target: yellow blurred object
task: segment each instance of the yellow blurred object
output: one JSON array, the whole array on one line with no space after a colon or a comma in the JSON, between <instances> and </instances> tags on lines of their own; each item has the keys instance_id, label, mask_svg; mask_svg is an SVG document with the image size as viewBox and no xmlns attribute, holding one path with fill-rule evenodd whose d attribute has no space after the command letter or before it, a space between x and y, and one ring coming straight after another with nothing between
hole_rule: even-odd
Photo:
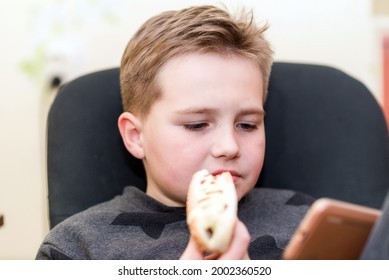
<instances>
[{"instance_id":1,"label":"yellow blurred object","mask_svg":"<svg viewBox=\"0 0 389 280\"><path fill-rule=\"evenodd\" d=\"M372 7L373 15L378 16L389 16L389 1L385 0L373 0L372 3Z\"/></svg>"}]
</instances>

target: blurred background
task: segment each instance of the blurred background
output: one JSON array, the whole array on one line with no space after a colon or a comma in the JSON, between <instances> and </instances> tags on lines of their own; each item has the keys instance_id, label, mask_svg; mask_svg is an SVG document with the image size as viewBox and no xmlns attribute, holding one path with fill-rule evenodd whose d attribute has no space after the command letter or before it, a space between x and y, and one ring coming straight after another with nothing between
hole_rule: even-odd
<instances>
[{"instance_id":1,"label":"blurred background","mask_svg":"<svg viewBox=\"0 0 389 280\"><path fill-rule=\"evenodd\" d=\"M274 48L276 61L324 64L335 67L361 80L371 91L381 105L385 108L385 93L389 78L384 62L389 60L389 28L389 0L383 0L223 0L213 1L187 0L147 0L143 1L109 0L0 0L0 74L0 213L4 218L4 224L0 228L0 259L33 259L40 244L49 230L48 217L45 148L46 116L58 85L86 73L119 66L121 55L130 37L146 19L162 11L202 4L224 4L233 12L242 7L253 8L257 20L271 24L267 36ZM385 59L385 39L387 55Z\"/></svg>"}]
</instances>

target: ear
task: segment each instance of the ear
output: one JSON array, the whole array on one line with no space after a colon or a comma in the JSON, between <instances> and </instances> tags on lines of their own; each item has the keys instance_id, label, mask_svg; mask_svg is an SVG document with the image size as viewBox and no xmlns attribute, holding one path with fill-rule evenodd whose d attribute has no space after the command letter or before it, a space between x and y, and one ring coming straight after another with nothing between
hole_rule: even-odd
<instances>
[{"instance_id":1,"label":"ear","mask_svg":"<svg viewBox=\"0 0 389 280\"><path fill-rule=\"evenodd\" d=\"M127 150L135 157L139 159L144 159L144 151L142 146L141 135L141 122L137 117L132 114L128 112L124 112L119 116L118 123L119 130L124 144Z\"/></svg>"}]
</instances>

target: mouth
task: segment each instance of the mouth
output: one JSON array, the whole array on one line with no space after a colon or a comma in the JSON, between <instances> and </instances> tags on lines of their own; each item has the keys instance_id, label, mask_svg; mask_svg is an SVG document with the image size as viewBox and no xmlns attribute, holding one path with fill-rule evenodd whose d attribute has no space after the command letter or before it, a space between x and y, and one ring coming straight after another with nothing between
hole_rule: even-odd
<instances>
[{"instance_id":1,"label":"mouth","mask_svg":"<svg viewBox=\"0 0 389 280\"><path fill-rule=\"evenodd\" d=\"M234 183L239 179L242 177L237 171L233 170L229 170L219 169L221 170L217 170L211 173L212 175L216 177L217 176L221 174L226 172L230 173L233 179Z\"/></svg>"}]
</instances>

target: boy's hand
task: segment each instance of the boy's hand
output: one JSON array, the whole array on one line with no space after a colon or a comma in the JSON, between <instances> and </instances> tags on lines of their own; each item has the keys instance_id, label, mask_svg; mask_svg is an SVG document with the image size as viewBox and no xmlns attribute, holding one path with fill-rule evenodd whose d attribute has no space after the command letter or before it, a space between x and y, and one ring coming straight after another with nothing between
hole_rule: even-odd
<instances>
[{"instance_id":1,"label":"boy's hand","mask_svg":"<svg viewBox=\"0 0 389 280\"><path fill-rule=\"evenodd\" d=\"M191 259L196 260L209 259L228 260L249 259L248 250L249 245L250 241L250 235L245 225L238 219L235 229L230 245L226 252L222 254L213 254L206 256L199 249L194 239L191 237L185 250L180 259L183 260L187 260Z\"/></svg>"}]
</instances>

